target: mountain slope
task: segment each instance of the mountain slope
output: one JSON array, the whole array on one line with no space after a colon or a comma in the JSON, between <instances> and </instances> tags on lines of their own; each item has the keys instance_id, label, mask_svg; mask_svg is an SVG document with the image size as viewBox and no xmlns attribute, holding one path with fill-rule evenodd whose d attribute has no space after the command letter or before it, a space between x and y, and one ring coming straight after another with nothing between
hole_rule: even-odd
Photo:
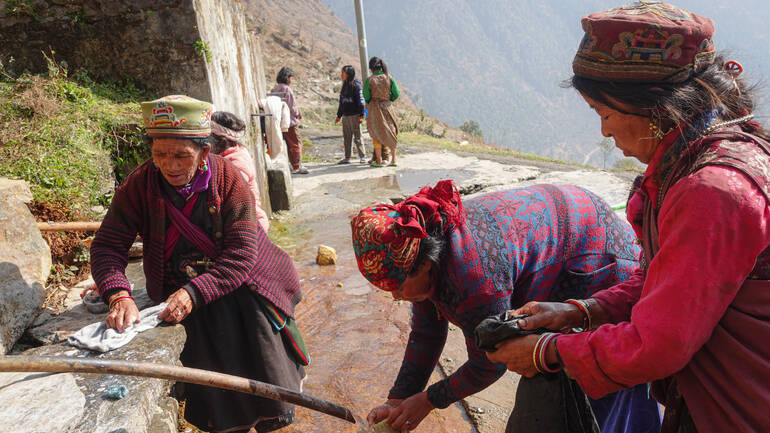
<instances>
[{"instance_id":1,"label":"mountain slope","mask_svg":"<svg viewBox=\"0 0 770 433\"><path fill-rule=\"evenodd\" d=\"M601 138L596 117L574 91L561 88L560 83L571 76L571 61L582 35L580 16L614 6L620 2L603 0L562 0L558 1L520 0L486 0L482 2L467 0L392 0L388 2L364 1L369 53L385 58L395 76L416 92L416 100L434 115L456 125L470 119L479 121L487 139L517 150L581 162L590 154L589 161L601 166L602 154L595 150ZM770 19L770 9L761 0L743 0L738 7L716 3L704 5L694 0L678 2L716 20L718 47L745 47L733 51L746 67L749 76L762 77L755 72L770 69L769 33L765 25ZM350 28L356 28L352 0L323 0Z\"/></svg>"}]
</instances>

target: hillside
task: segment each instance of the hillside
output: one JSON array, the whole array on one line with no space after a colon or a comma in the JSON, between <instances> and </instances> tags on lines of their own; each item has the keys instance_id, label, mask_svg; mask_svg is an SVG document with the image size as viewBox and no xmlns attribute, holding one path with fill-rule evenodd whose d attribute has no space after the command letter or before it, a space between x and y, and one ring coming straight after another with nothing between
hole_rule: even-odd
<instances>
[{"instance_id":1,"label":"hillside","mask_svg":"<svg viewBox=\"0 0 770 433\"><path fill-rule=\"evenodd\" d=\"M267 81L272 87L279 68L289 66L295 73L293 87L300 107L303 111L304 123L333 124L337 107L338 93L341 85L339 74L342 65L353 64L360 79L360 72L356 38L348 26L319 0L297 0L289 2L281 2L273 0L245 0L248 21L252 31L260 36ZM397 77L402 88L402 96L394 105L400 120L399 127L402 132L420 132L435 137L447 138L457 142L470 141L474 138L425 113L411 98L412 90Z\"/></svg>"},{"instance_id":2,"label":"hillside","mask_svg":"<svg viewBox=\"0 0 770 433\"><path fill-rule=\"evenodd\" d=\"M369 54L382 56L388 61L394 75L418 93L415 100L431 114L457 126L468 119L478 120L487 140L517 150L602 166L597 118L574 92L560 87L560 83L571 76L571 61L582 34L579 19L585 14L615 6L623 2L607 0L572 0L543 2L534 0L488 0L482 4L468 0L429 0L418 2L395 0L388 2L364 2ZM751 47L767 47L770 37L766 24L770 19L770 10L762 0L745 0L737 8L723 3L685 0L677 3L713 18L716 22L718 47L729 48L743 63L749 76L761 78L758 72L770 69L770 51ZM355 28L354 11L350 0L323 0L350 28Z\"/></svg>"}]
</instances>

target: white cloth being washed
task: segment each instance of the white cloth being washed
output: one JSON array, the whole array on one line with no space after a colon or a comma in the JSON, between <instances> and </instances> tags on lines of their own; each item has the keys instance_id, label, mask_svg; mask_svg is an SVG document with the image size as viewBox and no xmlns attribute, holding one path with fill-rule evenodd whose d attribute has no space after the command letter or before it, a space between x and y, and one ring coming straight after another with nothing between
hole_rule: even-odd
<instances>
[{"instance_id":1,"label":"white cloth being washed","mask_svg":"<svg viewBox=\"0 0 770 433\"><path fill-rule=\"evenodd\" d=\"M100 352L107 352L121 347L129 343L137 334L153 328L163 321L157 316L166 308L167 303L162 303L156 306L147 308L139 312L139 322L134 324L126 329L121 333L114 329L107 327L104 321L91 324L84 327L68 338L68 344L83 349L88 349Z\"/></svg>"}]
</instances>

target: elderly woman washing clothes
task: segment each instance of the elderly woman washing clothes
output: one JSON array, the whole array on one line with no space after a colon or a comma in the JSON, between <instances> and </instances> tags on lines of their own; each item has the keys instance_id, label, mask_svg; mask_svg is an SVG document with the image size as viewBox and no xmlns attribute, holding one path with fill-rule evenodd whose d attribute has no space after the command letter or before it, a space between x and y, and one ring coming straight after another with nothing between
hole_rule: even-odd
<instances>
[{"instance_id":1,"label":"elderly woman washing clothes","mask_svg":"<svg viewBox=\"0 0 770 433\"><path fill-rule=\"evenodd\" d=\"M632 233L603 201L591 193L576 187L544 185L485 194L463 202L451 181L441 181L433 188L426 187L417 194L395 205L380 204L364 209L351 221L353 244L360 272L375 286L413 304L412 328L402 366L386 403L373 409L367 419L374 423L387 418L394 429L413 430L433 408L444 408L491 385L505 373L505 365L490 362L474 342L473 330L482 320L533 300L561 300L586 296L625 280L638 269ZM654 432L660 427L656 403L647 397L646 387L642 386L590 402L590 423L599 425L607 432ZM563 421L563 406L548 390L562 391L543 382L522 380L508 427L522 431L573 431ZM425 388L444 346L450 321L461 329L466 341L468 361L446 379Z\"/></svg>"},{"instance_id":2,"label":"elderly woman washing clothes","mask_svg":"<svg viewBox=\"0 0 770 433\"><path fill-rule=\"evenodd\" d=\"M753 90L739 77L741 66L716 54L712 41L714 26L710 19L664 3L640 2L583 17L585 35L573 63L572 85L601 118L602 135L613 138L618 148L649 166L636 182L628 203L627 215L643 247L643 266L630 280L575 303L530 303L515 311L531 315L519 323L525 329L544 327L557 330L587 323L591 332L549 336L546 345L535 335L505 341L488 358L528 377L537 373L537 368L563 368L594 399L623 388L650 382L652 394L665 406L662 432L770 432L770 207L770 134L750 119L754 107ZM545 364L536 367L531 360L540 340Z\"/></svg>"},{"instance_id":3,"label":"elderly woman washing clothes","mask_svg":"<svg viewBox=\"0 0 770 433\"><path fill-rule=\"evenodd\" d=\"M301 297L298 278L291 259L271 242L257 222L254 199L237 168L220 157L209 153L211 104L183 96L169 96L142 104L143 120L153 157L136 169L117 190L91 249L93 275L101 296L109 306L106 325L121 331L136 321L138 313L125 272L128 250L138 233L144 241L143 263L149 298L169 304L159 317L169 323L182 323L188 337L180 358L184 366L227 373L299 390L306 363L305 354L287 349L290 339L299 340L292 317L294 307ZM198 385L185 385L183 395L186 400L185 418L204 431L272 431L293 422L293 406L281 402Z\"/></svg>"}]
</instances>

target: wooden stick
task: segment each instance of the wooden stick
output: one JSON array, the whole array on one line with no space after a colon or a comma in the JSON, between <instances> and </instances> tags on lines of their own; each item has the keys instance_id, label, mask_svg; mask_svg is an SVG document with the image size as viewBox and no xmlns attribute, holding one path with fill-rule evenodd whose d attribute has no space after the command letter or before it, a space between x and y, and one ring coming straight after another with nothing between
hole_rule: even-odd
<instances>
[{"instance_id":1,"label":"wooden stick","mask_svg":"<svg viewBox=\"0 0 770 433\"><path fill-rule=\"evenodd\" d=\"M155 378L221 388L294 404L340 418L355 424L355 417L348 408L282 387L245 378L211 371L140 361L129 361L87 358L44 357L26 356L1 356L0 361L0 372L51 372L60 373L67 372L109 374Z\"/></svg>"},{"instance_id":2,"label":"wooden stick","mask_svg":"<svg viewBox=\"0 0 770 433\"><path fill-rule=\"evenodd\" d=\"M37 222L38 229L43 232L67 232L72 231L95 232L100 228L101 222L94 222L87 221L83 222Z\"/></svg>"}]
</instances>

